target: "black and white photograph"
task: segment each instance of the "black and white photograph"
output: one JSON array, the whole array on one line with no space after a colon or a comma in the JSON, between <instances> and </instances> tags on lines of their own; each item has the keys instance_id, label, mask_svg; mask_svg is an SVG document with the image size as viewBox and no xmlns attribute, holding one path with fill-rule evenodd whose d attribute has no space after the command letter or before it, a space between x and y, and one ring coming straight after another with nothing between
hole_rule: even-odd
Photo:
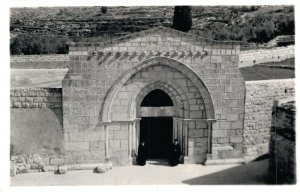
<instances>
[{"instance_id":1,"label":"black and white photograph","mask_svg":"<svg viewBox=\"0 0 300 192\"><path fill-rule=\"evenodd\" d=\"M202 5L201 2L181 4L155 5L102 5L100 0L97 5L91 6L85 4L64 6L9 6L9 48L9 82L8 89L10 109L5 109L9 116L9 127L2 127L8 130L9 152L1 157L8 159L10 171L7 175L10 188L54 186L97 186L101 191L101 186L221 186L255 185L264 186L292 186L297 190L296 135L296 74L295 45L296 5L291 3L279 4Z\"/></svg>"}]
</instances>

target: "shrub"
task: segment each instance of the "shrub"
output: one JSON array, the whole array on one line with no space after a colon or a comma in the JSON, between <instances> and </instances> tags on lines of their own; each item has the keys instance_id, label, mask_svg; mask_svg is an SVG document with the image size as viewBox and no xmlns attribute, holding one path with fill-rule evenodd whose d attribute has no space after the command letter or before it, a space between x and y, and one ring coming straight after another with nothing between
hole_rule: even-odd
<instances>
[{"instance_id":1,"label":"shrub","mask_svg":"<svg viewBox=\"0 0 300 192\"><path fill-rule=\"evenodd\" d=\"M101 7L101 12L104 14L108 13L107 12L107 7Z\"/></svg>"},{"instance_id":2,"label":"shrub","mask_svg":"<svg viewBox=\"0 0 300 192\"><path fill-rule=\"evenodd\" d=\"M68 47L66 43L69 39L68 37L62 36L47 36L25 35L21 35L11 39L10 46L10 51L12 55L18 55L22 54L26 55L39 54L64 54L68 53Z\"/></svg>"}]
</instances>

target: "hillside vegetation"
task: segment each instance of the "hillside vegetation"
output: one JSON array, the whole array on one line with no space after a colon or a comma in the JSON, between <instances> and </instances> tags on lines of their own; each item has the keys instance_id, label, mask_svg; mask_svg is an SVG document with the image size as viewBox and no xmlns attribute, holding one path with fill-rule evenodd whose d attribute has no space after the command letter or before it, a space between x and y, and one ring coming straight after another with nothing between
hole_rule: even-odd
<instances>
[{"instance_id":1,"label":"hillside vegetation","mask_svg":"<svg viewBox=\"0 0 300 192\"><path fill-rule=\"evenodd\" d=\"M108 39L159 26L171 27L172 23L174 7L108 7L105 14L102 7L73 7L11 8L11 15L10 27L11 37L11 54L51 54L56 53L61 54L68 53L67 41L104 41ZM218 40L237 40L246 43L262 44L280 35L294 35L294 8L291 6L215 6L207 7L198 6L192 8L192 18L193 24L190 33Z\"/></svg>"}]
</instances>

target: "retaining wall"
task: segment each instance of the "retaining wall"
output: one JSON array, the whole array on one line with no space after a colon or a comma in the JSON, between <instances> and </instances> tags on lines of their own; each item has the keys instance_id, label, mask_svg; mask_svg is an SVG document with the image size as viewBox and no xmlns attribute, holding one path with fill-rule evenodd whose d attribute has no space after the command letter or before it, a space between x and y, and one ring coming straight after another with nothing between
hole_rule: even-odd
<instances>
[{"instance_id":1,"label":"retaining wall","mask_svg":"<svg viewBox=\"0 0 300 192\"><path fill-rule=\"evenodd\" d=\"M267 49L260 49L244 51L241 51L239 57L239 68L253 66L253 65L258 64L270 62L277 62L285 60L290 58L294 58L295 57L294 52L294 45L289 45L291 46L282 47L278 47Z\"/></svg>"},{"instance_id":2,"label":"retaining wall","mask_svg":"<svg viewBox=\"0 0 300 192\"><path fill-rule=\"evenodd\" d=\"M11 107L10 112L11 124L10 128L11 134L11 161L14 162L18 173L36 171L42 170L46 165L56 165L64 163L62 158L64 150L63 143L62 109L61 106L61 89L37 88L26 89L18 88L13 88L10 93L11 101Z\"/></svg>"},{"instance_id":3,"label":"retaining wall","mask_svg":"<svg viewBox=\"0 0 300 192\"><path fill-rule=\"evenodd\" d=\"M283 79L281 80L274 80L254 81L250 81L246 82L246 91L245 110L245 114L243 136L243 152L246 160L249 161L254 159L269 152L269 145L271 129L272 121L272 110L275 99L280 99L288 97L294 96L295 88L295 84L294 79Z\"/></svg>"},{"instance_id":4,"label":"retaining wall","mask_svg":"<svg viewBox=\"0 0 300 192\"><path fill-rule=\"evenodd\" d=\"M69 55L67 54L51 54L47 55L15 55L10 57L10 68L13 69L56 69L67 68L69 61Z\"/></svg>"}]
</instances>

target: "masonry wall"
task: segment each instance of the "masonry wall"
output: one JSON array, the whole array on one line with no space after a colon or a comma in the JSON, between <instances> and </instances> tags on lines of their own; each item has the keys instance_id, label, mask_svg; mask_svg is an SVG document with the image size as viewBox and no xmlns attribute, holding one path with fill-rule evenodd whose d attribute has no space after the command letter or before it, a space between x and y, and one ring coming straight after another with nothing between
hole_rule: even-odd
<instances>
[{"instance_id":1,"label":"masonry wall","mask_svg":"<svg viewBox=\"0 0 300 192\"><path fill-rule=\"evenodd\" d=\"M239 58L239 68L252 66L256 64L258 64L270 62L277 62L285 60L290 58L294 58L295 57L294 52L294 45L289 45L291 46L282 47L278 47L266 49L260 49L244 51L241 51Z\"/></svg>"},{"instance_id":2,"label":"masonry wall","mask_svg":"<svg viewBox=\"0 0 300 192\"><path fill-rule=\"evenodd\" d=\"M101 161L98 156L104 155L104 132L99 131L101 134L95 132L87 133L83 132L73 135L66 134L64 135L73 141L78 141L84 142L86 136L91 142L86 150L93 149L94 152L87 152L83 153L75 151L83 148L74 148L74 151L63 155L62 139L63 135L62 130L61 93L61 89L50 89L34 88L36 89L13 88L11 91L11 136L12 154L11 158L17 165L20 172L26 172L29 170L35 170L42 169L43 165L55 165L61 163L76 163L84 162L84 157L89 157L90 153L95 153L95 159L89 162ZM274 103L274 99L290 97L294 95L294 79L286 79L284 80L271 80L246 82L246 98L245 119L243 135L243 152L247 160L251 160L256 158L269 152L269 144L272 121L272 107ZM123 151L122 156L127 157L128 142L127 138L128 134L128 124L112 124L109 130L110 145L120 149L115 151L112 155L117 157L120 151ZM188 147L203 146L206 142L205 138L197 137ZM191 122L188 124L191 134L199 135L196 125L201 125L201 122ZM276 123L276 125L284 125L290 121L282 121L282 123ZM78 154L77 161L72 159L74 154ZM115 162L121 163L121 159L116 158ZM284 118L279 113L278 116ZM100 137L102 141L98 141ZM224 123L219 125L224 126Z\"/></svg>"},{"instance_id":3,"label":"masonry wall","mask_svg":"<svg viewBox=\"0 0 300 192\"><path fill-rule=\"evenodd\" d=\"M294 79L284 79L282 80L274 80L254 81L250 81L246 82L246 93L245 110L245 114L243 136L243 152L246 160L249 161L254 159L269 152L269 145L271 129L272 121L272 112L274 100L294 96L295 90L295 84Z\"/></svg>"},{"instance_id":4,"label":"masonry wall","mask_svg":"<svg viewBox=\"0 0 300 192\"><path fill-rule=\"evenodd\" d=\"M25 88L12 88L10 94L11 105L10 114L11 122L10 126L11 138L11 159L17 167L18 173L42 170L44 166L62 164L64 163L63 156L64 149L63 142L62 108L61 107L61 89Z\"/></svg>"},{"instance_id":5,"label":"masonry wall","mask_svg":"<svg viewBox=\"0 0 300 192\"><path fill-rule=\"evenodd\" d=\"M51 54L47 55L15 55L10 57L10 68L13 69L58 69L67 68L69 60L69 55L67 54Z\"/></svg>"}]
</instances>

